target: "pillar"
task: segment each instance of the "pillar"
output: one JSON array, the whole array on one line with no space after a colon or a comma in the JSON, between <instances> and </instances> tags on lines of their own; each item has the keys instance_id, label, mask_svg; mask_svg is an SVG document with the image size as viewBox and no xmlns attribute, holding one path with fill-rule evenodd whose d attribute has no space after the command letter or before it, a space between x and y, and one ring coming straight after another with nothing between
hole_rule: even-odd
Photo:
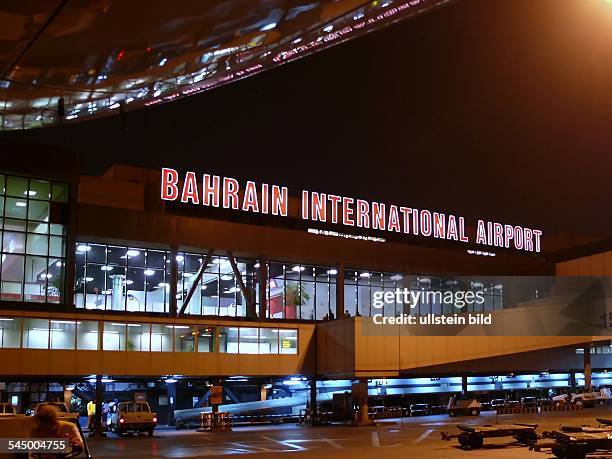
<instances>
[{"instance_id":1,"label":"pillar","mask_svg":"<svg viewBox=\"0 0 612 459\"><path fill-rule=\"evenodd\" d=\"M462 394L467 394L468 390L468 377L466 376L462 376Z\"/></svg>"},{"instance_id":2,"label":"pillar","mask_svg":"<svg viewBox=\"0 0 612 459\"><path fill-rule=\"evenodd\" d=\"M570 391L573 392L576 390L576 376L574 371L573 370L570 374L569 383Z\"/></svg>"},{"instance_id":3,"label":"pillar","mask_svg":"<svg viewBox=\"0 0 612 459\"><path fill-rule=\"evenodd\" d=\"M176 405L176 396L177 392L176 387L176 383L166 383L167 387L168 404L167 407L167 424L172 426L175 422L174 415L174 408Z\"/></svg>"},{"instance_id":4,"label":"pillar","mask_svg":"<svg viewBox=\"0 0 612 459\"><path fill-rule=\"evenodd\" d=\"M78 189L79 187L78 178L73 178L70 184L68 208L67 236L66 243L66 248L63 285L61 286L63 296L64 308L71 311L74 307L75 301L74 297L75 291L76 272L75 251L77 241L76 236L78 229L77 211L78 209ZM80 164L76 164L73 172L74 176L80 174ZM76 162L81 163L77 158Z\"/></svg>"},{"instance_id":5,"label":"pillar","mask_svg":"<svg viewBox=\"0 0 612 459\"><path fill-rule=\"evenodd\" d=\"M368 384L366 379L352 384L352 395L353 401L357 401L359 404L359 410L353 420L353 425L358 426L367 426L375 424L370 418L368 412L369 409L368 404Z\"/></svg>"},{"instance_id":6,"label":"pillar","mask_svg":"<svg viewBox=\"0 0 612 459\"><path fill-rule=\"evenodd\" d=\"M316 383L316 379L312 379L309 381L310 389L310 403L311 423L313 426L319 423L318 415L317 388Z\"/></svg>"},{"instance_id":7,"label":"pillar","mask_svg":"<svg viewBox=\"0 0 612 459\"><path fill-rule=\"evenodd\" d=\"M172 246L170 252L170 256L171 276L169 294L170 294L169 303L169 311L171 318L172 316L176 317L178 312L177 301L178 269L178 264L177 260L178 250L177 246Z\"/></svg>"},{"instance_id":8,"label":"pillar","mask_svg":"<svg viewBox=\"0 0 612 459\"><path fill-rule=\"evenodd\" d=\"M344 262L339 262L337 266L336 283L336 305L335 318L340 319L345 317L344 310L345 312L344 305Z\"/></svg>"},{"instance_id":9,"label":"pillar","mask_svg":"<svg viewBox=\"0 0 612 459\"><path fill-rule=\"evenodd\" d=\"M268 278L267 261L265 257L260 257L258 272L259 290L259 316L260 320L265 319L267 314L267 292L269 283L268 282Z\"/></svg>"},{"instance_id":10,"label":"pillar","mask_svg":"<svg viewBox=\"0 0 612 459\"><path fill-rule=\"evenodd\" d=\"M585 392L592 392L592 374L591 357L591 353L590 344L584 348L584 367L585 389L584 387Z\"/></svg>"},{"instance_id":11,"label":"pillar","mask_svg":"<svg viewBox=\"0 0 612 459\"><path fill-rule=\"evenodd\" d=\"M94 419L94 431L90 433L90 437L98 438L107 437L103 431L102 418L102 408L104 393L104 387L102 381L102 375L96 375L96 385L95 387L96 401Z\"/></svg>"}]
</instances>

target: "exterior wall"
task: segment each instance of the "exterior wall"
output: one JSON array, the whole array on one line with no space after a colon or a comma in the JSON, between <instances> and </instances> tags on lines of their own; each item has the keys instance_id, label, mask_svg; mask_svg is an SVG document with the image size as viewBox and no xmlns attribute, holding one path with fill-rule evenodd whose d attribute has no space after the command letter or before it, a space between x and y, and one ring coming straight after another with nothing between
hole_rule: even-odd
<instances>
[{"instance_id":1,"label":"exterior wall","mask_svg":"<svg viewBox=\"0 0 612 459\"><path fill-rule=\"evenodd\" d=\"M561 262L556 264L556 274L559 276L612 276L612 251L609 251L597 254Z\"/></svg>"},{"instance_id":2,"label":"exterior wall","mask_svg":"<svg viewBox=\"0 0 612 459\"><path fill-rule=\"evenodd\" d=\"M603 331L601 336L558 336L554 323L548 331L548 336L510 336L501 334L497 336L489 336L486 329L471 328L462 331L462 336L413 336L405 332L401 335L401 328L389 325L376 325L377 329L376 336L372 332L370 318L357 317L348 319L319 324L317 328L317 340L319 344L317 374L331 378L354 377L390 377L399 376L407 372L417 373L429 367L471 362L480 359L492 358L549 349L556 349L573 346L582 346L595 342L610 343L610 334L608 330ZM538 308L497 311L494 320L501 324L508 323L528 324L532 321L542 322ZM497 371L490 360L478 366L474 365L471 371ZM517 361L513 368L517 372L522 369Z\"/></svg>"}]
</instances>

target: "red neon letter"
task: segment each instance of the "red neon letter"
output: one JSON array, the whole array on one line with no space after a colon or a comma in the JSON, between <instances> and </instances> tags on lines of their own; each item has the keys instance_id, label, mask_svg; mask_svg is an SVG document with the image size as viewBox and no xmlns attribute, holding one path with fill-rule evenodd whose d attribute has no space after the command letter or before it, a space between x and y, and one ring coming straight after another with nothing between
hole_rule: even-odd
<instances>
[{"instance_id":1,"label":"red neon letter","mask_svg":"<svg viewBox=\"0 0 612 459\"><path fill-rule=\"evenodd\" d=\"M245 191L242 210L247 211L259 212L259 206L256 187L255 183L251 181L247 181Z\"/></svg>"},{"instance_id":2,"label":"red neon letter","mask_svg":"<svg viewBox=\"0 0 612 459\"><path fill-rule=\"evenodd\" d=\"M314 221L326 222L327 198L325 193L312 192L311 196L312 202L312 217Z\"/></svg>"},{"instance_id":3,"label":"red neon letter","mask_svg":"<svg viewBox=\"0 0 612 459\"><path fill-rule=\"evenodd\" d=\"M230 178L223 178L223 207L226 208L239 209L238 198L238 193L239 185L236 179Z\"/></svg>"},{"instance_id":4,"label":"red neon letter","mask_svg":"<svg viewBox=\"0 0 612 459\"><path fill-rule=\"evenodd\" d=\"M353 210L352 206L354 201L353 198L343 197L343 224L349 226L354 226L353 214Z\"/></svg>"},{"instance_id":5,"label":"red neon letter","mask_svg":"<svg viewBox=\"0 0 612 459\"><path fill-rule=\"evenodd\" d=\"M164 200L173 201L177 199L178 195L178 189L177 185L178 181L178 173L176 170L169 168L162 168L161 177L161 199Z\"/></svg>"},{"instance_id":6,"label":"red neon letter","mask_svg":"<svg viewBox=\"0 0 612 459\"><path fill-rule=\"evenodd\" d=\"M182 191L181 202L186 203L190 200L194 204L199 204L199 198L197 186L197 181L195 173L190 171L186 173Z\"/></svg>"},{"instance_id":7,"label":"red neon letter","mask_svg":"<svg viewBox=\"0 0 612 459\"><path fill-rule=\"evenodd\" d=\"M203 174L203 191L202 204L206 206L210 206L212 200L212 206L219 207L220 176L212 176L212 182L210 174Z\"/></svg>"},{"instance_id":8,"label":"red neon letter","mask_svg":"<svg viewBox=\"0 0 612 459\"><path fill-rule=\"evenodd\" d=\"M366 200L357 199L356 204L356 223L358 227L370 228L369 204Z\"/></svg>"},{"instance_id":9,"label":"red neon letter","mask_svg":"<svg viewBox=\"0 0 612 459\"><path fill-rule=\"evenodd\" d=\"M341 199L339 196L333 195L328 195L328 199L331 203L331 217L332 223L338 223L338 203L339 203Z\"/></svg>"},{"instance_id":10,"label":"red neon letter","mask_svg":"<svg viewBox=\"0 0 612 459\"><path fill-rule=\"evenodd\" d=\"M287 216L288 208L288 189L285 187L280 187L276 185L272 185L272 214L275 215Z\"/></svg>"}]
</instances>

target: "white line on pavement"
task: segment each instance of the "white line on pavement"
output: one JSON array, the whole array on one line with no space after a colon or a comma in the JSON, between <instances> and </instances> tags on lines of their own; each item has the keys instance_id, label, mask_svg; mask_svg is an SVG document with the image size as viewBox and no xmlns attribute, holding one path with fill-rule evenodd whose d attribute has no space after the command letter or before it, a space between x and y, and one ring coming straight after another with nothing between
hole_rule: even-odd
<instances>
[{"instance_id":1,"label":"white line on pavement","mask_svg":"<svg viewBox=\"0 0 612 459\"><path fill-rule=\"evenodd\" d=\"M294 444L289 441L283 441L274 439L270 437L264 436L262 436L263 439L280 444L284 446L289 447L297 451L305 451L308 449L301 446Z\"/></svg>"},{"instance_id":2,"label":"white line on pavement","mask_svg":"<svg viewBox=\"0 0 612 459\"><path fill-rule=\"evenodd\" d=\"M419 443L425 439L432 433L435 431L432 429L428 429L419 436L415 441L415 443Z\"/></svg>"},{"instance_id":3,"label":"white line on pavement","mask_svg":"<svg viewBox=\"0 0 612 459\"><path fill-rule=\"evenodd\" d=\"M378 434L376 431L372 431L371 434L372 439L372 443L373 447L380 447L380 443L379 439Z\"/></svg>"}]
</instances>

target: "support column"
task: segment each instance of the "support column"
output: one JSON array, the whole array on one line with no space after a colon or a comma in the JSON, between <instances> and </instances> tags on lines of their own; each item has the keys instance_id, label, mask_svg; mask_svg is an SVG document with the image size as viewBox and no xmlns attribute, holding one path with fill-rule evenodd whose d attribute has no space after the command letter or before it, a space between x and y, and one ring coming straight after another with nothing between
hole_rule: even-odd
<instances>
[{"instance_id":1,"label":"support column","mask_svg":"<svg viewBox=\"0 0 612 459\"><path fill-rule=\"evenodd\" d=\"M368 413L369 409L368 402L368 386L367 379L366 379L352 384L352 393L353 403L357 402L359 405L359 409L353 420L353 426L369 426L374 424L370 418Z\"/></svg>"},{"instance_id":2,"label":"support column","mask_svg":"<svg viewBox=\"0 0 612 459\"><path fill-rule=\"evenodd\" d=\"M75 276L76 268L75 254L76 244L76 235L78 231L78 222L77 218L78 202L78 189L79 185L77 179L71 181L69 191L68 214L66 248L66 256L65 260L63 285L61 286L63 297L64 309L72 310L75 303L74 297L75 284L76 280ZM74 173L77 175L81 165L76 165Z\"/></svg>"},{"instance_id":3,"label":"support column","mask_svg":"<svg viewBox=\"0 0 612 459\"><path fill-rule=\"evenodd\" d=\"M592 392L592 372L591 359L590 344L584 348L584 367L585 389L584 387L585 392Z\"/></svg>"},{"instance_id":4,"label":"support column","mask_svg":"<svg viewBox=\"0 0 612 459\"><path fill-rule=\"evenodd\" d=\"M570 391L573 392L576 390L576 376L574 371L571 371L570 374L569 383Z\"/></svg>"},{"instance_id":5,"label":"support column","mask_svg":"<svg viewBox=\"0 0 612 459\"><path fill-rule=\"evenodd\" d=\"M178 264L177 260L178 250L177 246L172 246L170 252L170 263L171 269L170 290L169 313L171 317L176 317L178 309L177 304L177 295L178 273Z\"/></svg>"},{"instance_id":6,"label":"support column","mask_svg":"<svg viewBox=\"0 0 612 459\"><path fill-rule=\"evenodd\" d=\"M166 383L167 387L168 404L167 407L167 424L172 426L175 422L174 413L174 408L176 405L176 396L177 392L176 387L176 383Z\"/></svg>"},{"instance_id":7,"label":"support column","mask_svg":"<svg viewBox=\"0 0 612 459\"><path fill-rule=\"evenodd\" d=\"M465 395L468 391L468 377L466 376L462 376L462 394Z\"/></svg>"},{"instance_id":8,"label":"support column","mask_svg":"<svg viewBox=\"0 0 612 459\"><path fill-rule=\"evenodd\" d=\"M315 426L319 424L318 414L317 389L316 383L316 379L312 379L309 381L310 389L310 405L311 425Z\"/></svg>"},{"instance_id":9,"label":"support column","mask_svg":"<svg viewBox=\"0 0 612 459\"><path fill-rule=\"evenodd\" d=\"M344 282L345 278L344 273L344 264L342 261L337 264L336 285L336 308L335 315L336 319L340 319L345 317L344 300Z\"/></svg>"},{"instance_id":10,"label":"support column","mask_svg":"<svg viewBox=\"0 0 612 459\"><path fill-rule=\"evenodd\" d=\"M99 438L107 437L103 431L102 418L102 408L104 393L104 388L102 382L102 375L96 375L96 385L95 390L96 398L95 402L94 427L94 431L90 433L90 437Z\"/></svg>"},{"instance_id":11,"label":"support column","mask_svg":"<svg viewBox=\"0 0 612 459\"><path fill-rule=\"evenodd\" d=\"M262 320L266 318L268 306L267 305L267 292L269 283L268 278L267 259L264 257L260 257L259 264L258 272L259 290L259 319Z\"/></svg>"}]
</instances>

